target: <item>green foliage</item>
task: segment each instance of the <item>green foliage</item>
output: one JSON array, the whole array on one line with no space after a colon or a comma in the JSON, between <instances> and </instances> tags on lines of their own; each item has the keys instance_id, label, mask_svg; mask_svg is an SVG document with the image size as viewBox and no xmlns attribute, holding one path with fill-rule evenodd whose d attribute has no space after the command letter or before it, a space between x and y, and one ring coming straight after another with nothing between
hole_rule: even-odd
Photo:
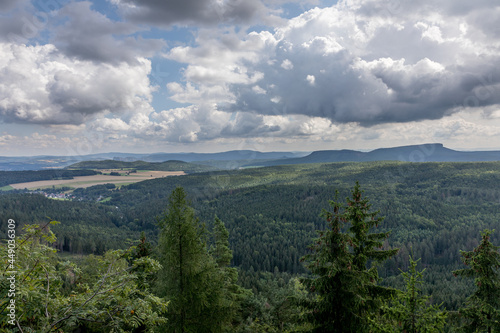
<instances>
[{"instance_id":1,"label":"green foliage","mask_svg":"<svg viewBox=\"0 0 500 333\"><path fill-rule=\"evenodd\" d=\"M142 267L149 275L161 268L158 262L148 257L127 261L135 250L135 246L125 250L108 251L103 257L94 257L91 261L93 274L82 276L82 272L89 271L86 267L80 268L74 263L60 261L56 255L56 250L49 245L57 240L48 226L58 223L53 221L43 226L29 225L23 228L24 234L17 238L15 269L16 287L15 298L16 312L15 327L8 322L9 318L5 315L6 307L11 300L7 297L8 288L6 278L11 277L10 270L2 270L0 327L9 329L13 332L45 332L60 331L69 332L79 328L94 332L131 332L139 328L149 332L158 325L166 321L162 315L166 310L167 302L151 293L148 288L138 288L137 275L132 272L136 267ZM7 257L7 247L3 243L0 249L1 258Z\"/></svg>"},{"instance_id":2,"label":"green foliage","mask_svg":"<svg viewBox=\"0 0 500 333\"><path fill-rule=\"evenodd\" d=\"M213 235L214 241L214 245L210 252L219 268L225 268L229 266L231 262L232 258L232 252L229 247L229 243L228 239L229 237L229 233L224 224L220 219L216 216L214 220Z\"/></svg>"},{"instance_id":3,"label":"green foliage","mask_svg":"<svg viewBox=\"0 0 500 333\"><path fill-rule=\"evenodd\" d=\"M217 331L222 332L235 332L237 326L243 321L241 304L249 295L250 291L243 288L237 284L238 278L238 272L236 268L230 266L232 258L232 252L230 248L228 239L229 233L225 227L224 223L216 216L214 220L213 235L214 244L211 248L209 252L216 264L217 268L213 275L217 280L217 284L215 287L216 296L211 307L211 312L217 323Z\"/></svg>"},{"instance_id":4,"label":"green foliage","mask_svg":"<svg viewBox=\"0 0 500 333\"><path fill-rule=\"evenodd\" d=\"M110 249L124 248L126 239L138 239L141 231L145 231L149 241L156 246L158 229L154 222L166 205L169 193L178 185L185 189L200 220L205 221L210 230L215 213L224 221L233 253L232 265L239 268L240 283L246 288L252 289L258 285L258 272L272 272L278 267L280 277L288 281L292 275L305 273L305 268L298 262L315 236L315 230L323 229L325 225L318 212L327 205L334 188L338 188L341 198L347 196L355 180L359 180L367 196L373 199L373 208L380 211L385 220L379 228L380 232L391 230L391 246L400 248L400 253L380 264L379 271L383 285L404 288L398 269L408 270L408 256L411 252L427 268L422 289L425 294L433 296L431 301L436 304L442 303L448 310L456 310L474 290L472 281L454 278L449 272L461 268L459 249L472 249L480 243L476 236L481 230L496 228L500 219L498 204L500 200L500 162L476 163L428 163L370 162L366 163L336 163L299 165L192 174L180 177L169 177L141 182L109 190L103 186L86 189L89 201L59 201L47 199L40 195L0 194L0 215L12 217L21 223L35 223L49 216L65 223L52 228L58 239L54 244L58 250L75 254L101 254ZM7 220L0 220L0 236L5 234ZM104 204L94 201L100 196L111 199ZM491 241L496 244L500 234L494 233Z\"/></svg>"},{"instance_id":5,"label":"green foliage","mask_svg":"<svg viewBox=\"0 0 500 333\"><path fill-rule=\"evenodd\" d=\"M238 332L308 332L313 328L311 324L307 322L306 311L300 304L304 303L308 298L308 292L298 278L292 278L287 283L270 273L261 273L258 281L259 291L244 300L245 321Z\"/></svg>"},{"instance_id":6,"label":"green foliage","mask_svg":"<svg viewBox=\"0 0 500 333\"><path fill-rule=\"evenodd\" d=\"M383 306L380 313L372 319L372 332L384 332L388 333L392 332L423 333L442 332L444 328L447 315L446 312L441 310L439 305L429 305L430 297L422 295L422 291L420 286L423 282L423 274L425 270L417 271L417 264L420 259L415 261L410 255L409 260L410 265L408 272L401 272L406 285L405 290L393 296L391 300Z\"/></svg>"},{"instance_id":7,"label":"green foliage","mask_svg":"<svg viewBox=\"0 0 500 333\"><path fill-rule=\"evenodd\" d=\"M330 202L334 212L324 210L323 215L329 223L329 229L319 232L319 237L310 248L312 252L304 257L307 268L313 273L313 278L308 278L304 280L305 285L318 297L308 304L311 310L311 319L314 326L314 332L368 332L370 328L369 316L376 312L384 299L390 296L394 291L377 285L378 273L373 263L381 262L396 254L397 249L381 250L384 240L388 237L388 233L372 233L371 229L378 226L384 220L378 216L378 211L371 212L369 201L363 197L358 182L347 199L347 206L335 201Z\"/></svg>"},{"instance_id":8,"label":"green foliage","mask_svg":"<svg viewBox=\"0 0 500 333\"><path fill-rule=\"evenodd\" d=\"M491 243L490 238L492 231L486 230L481 233L482 239L480 244L472 251L460 251L463 263L470 268L457 270L453 272L454 275L468 278L474 278L476 290L467 300L465 306L459 310L461 316L465 321L463 328L465 332L500 332L500 253L498 252L499 246L495 246Z\"/></svg>"},{"instance_id":9,"label":"green foliage","mask_svg":"<svg viewBox=\"0 0 500 333\"><path fill-rule=\"evenodd\" d=\"M158 223L161 230L158 249L160 258L163 268L159 273L157 284L157 291L159 295L164 296L171 301L167 315L168 321L165 329L169 332L219 332L222 328L221 319L213 314L219 314L221 295L221 278L215 262L208 253L205 239L206 235L204 226L200 224L199 219L195 217L193 208L189 206L185 192L181 187L177 187L170 196L168 208L163 217Z\"/></svg>"}]
</instances>

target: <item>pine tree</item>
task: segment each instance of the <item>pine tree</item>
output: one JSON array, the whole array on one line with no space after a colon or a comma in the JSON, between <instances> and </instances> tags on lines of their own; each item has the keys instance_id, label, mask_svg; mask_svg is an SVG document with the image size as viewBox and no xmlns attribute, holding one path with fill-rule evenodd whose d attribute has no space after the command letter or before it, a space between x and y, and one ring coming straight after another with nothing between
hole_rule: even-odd
<instances>
[{"instance_id":1,"label":"pine tree","mask_svg":"<svg viewBox=\"0 0 500 333\"><path fill-rule=\"evenodd\" d=\"M311 319L314 326L314 332L367 332L370 326L369 321L369 315L378 310L382 299L389 297L395 291L377 285L378 273L373 263L383 261L395 254L398 249L386 250L381 250L384 240L388 237L388 233L371 233L371 228L376 227L382 222L383 218L377 216L379 211L370 212L371 205L368 200L363 198L359 185L356 181L351 197L347 199L347 205L343 205L335 200L330 202L334 212L323 210L322 214L329 224L329 228L319 232L319 237L310 247L311 253L301 259L307 262L306 266L315 277L304 279L304 283L316 296L315 300L306 305L311 309Z\"/></svg>"},{"instance_id":2,"label":"pine tree","mask_svg":"<svg viewBox=\"0 0 500 333\"><path fill-rule=\"evenodd\" d=\"M423 282L423 274L425 270L417 271L416 267L419 259L415 261L410 255L409 260L410 264L408 272L402 272L403 279L406 283L406 289L393 298L390 304L382 307L382 314L374 320L372 332L382 332L386 333L395 332L420 333L443 332L447 314L441 310L439 305L428 305L430 297L421 294L421 290L419 287Z\"/></svg>"},{"instance_id":3,"label":"pine tree","mask_svg":"<svg viewBox=\"0 0 500 333\"><path fill-rule=\"evenodd\" d=\"M500 253L498 252L499 246L494 246L490 241L491 230L486 230L481 233L482 240L478 247L471 251L461 251L462 260L469 268L453 271L453 275L470 278L475 278L476 290L466 301L466 306L458 311L465 320L464 331L471 332L485 331L489 333L494 332L500 332Z\"/></svg>"},{"instance_id":4,"label":"pine tree","mask_svg":"<svg viewBox=\"0 0 500 333\"><path fill-rule=\"evenodd\" d=\"M195 216L193 208L189 206L185 192L182 187L177 187L170 196L168 208L163 217L159 222L161 232L159 240L159 250L160 262L163 267L158 276L157 287L158 294L165 297L170 301L168 309L166 332L217 332L217 318L214 318L211 307L217 302L219 283L215 262L208 253L205 239L206 235L204 227Z\"/></svg>"}]
</instances>

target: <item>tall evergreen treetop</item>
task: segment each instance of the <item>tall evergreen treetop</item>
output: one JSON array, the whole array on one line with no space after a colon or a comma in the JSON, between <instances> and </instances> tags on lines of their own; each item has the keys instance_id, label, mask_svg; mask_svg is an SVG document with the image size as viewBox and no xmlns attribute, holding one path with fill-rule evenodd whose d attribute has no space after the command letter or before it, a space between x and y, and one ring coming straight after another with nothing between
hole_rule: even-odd
<instances>
[{"instance_id":1,"label":"tall evergreen treetop","mask_svg":"<svg viewBox=\"0 0 500 333\"><path fill-rule=\"evenodd\" d=\"M161 230L159 241L160 261L163 267L159 274L157 282L157 289L159 294L166 297L170 301L170 305L167 318L168 320L166 330L170 332L188 332L211 331L215 320L210 313L210 305L213 301L217 278L214 274L215 263L208 254L205 239L205 230L194 214L194 209L189 206L184 188L176 187L169 198L168 208L163 217L159 222Z\"/></svg>"},{"instance_id":2,"label":"tall evergreen treetop","mask_svg":"<svg viewBox=\"0 0 500 333\"><path fill-rule=\"evenodd\" d=\"M229 246L229 240L228 242L229 233L224 224L217 216L215 216L214 223L213 235L214 241L214 246L211 250L211 253L219 267L228 267L230 264L233 256L232 251Z\"/></svg>"},{"instance_id":3,"label":"tall evergreen treetop","mask_svg":"<svg viewBox=\"0 0 500 333\"><path fill-rule=\"evenodd\" d=\"M405 291L400 292L392 298L388 305L384 305L381 310L379 317L374 320L372 332L397 333L401 332L410 333L425 333L442 332L446 321L447 313L441 310L439 305L429 305L430 297L423 295L420 287L423 283L423 274L425 270L417 271L417 264L420 259L414 260L410 255L409 260L409 270L401 273L406 284Z\"/></svg>"},{"instance_id":4,"label":"tall evergreen treetop","mask_svg":"<svg viewBox=\"0 0 500 333\"><path fill-rule=\"evenodd\" d=\"M463 329L467 332L475 332L479 330L486 330L488 333L493 332L500 332L500 259L499 246L494 246L490 241L491 230L486 230L481 233L482 237L481 243L472 251L461 251L462 260L469 268L453 271L453 275L475 279L476 291L467 299L466 306L460 309L461 316L465 318L466 322Z\"/></svg>"},{"instance_id":5,"label":"tall evergreen treetop","mask_svg":"<svg viewBox=\"0 0 500 333\"><path fill-rule=\"evenodd\" d=\"M322 214L329 224L329 228L319 232L319 237L309 248L311 252L301 259L307 262L306 266L315 277L304 280L305 285L318 296L308 306L311 311L311 318L316 332L369 332L369 317L370 313L376 312L383 299L394 293L394 291L377 285L378 273L373 263L383 261L394 255L398 249L382 250L384 240L388 237L388 233L372 233L371 228L378 226L384 218L378 217L378 211L370 211L371 206L368 200L363 198L358 181L345 205L335 201L330 201L333 212L323 210Z\"/></svg>"}]
</instances>

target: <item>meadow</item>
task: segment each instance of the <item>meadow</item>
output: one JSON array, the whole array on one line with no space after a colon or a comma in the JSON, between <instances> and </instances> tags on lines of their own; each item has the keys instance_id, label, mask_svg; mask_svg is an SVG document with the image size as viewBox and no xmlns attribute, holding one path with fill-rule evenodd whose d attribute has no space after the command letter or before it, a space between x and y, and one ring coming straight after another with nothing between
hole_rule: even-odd
<instances>
[{"instance_id":1,"label":"meadow","mask_svg":"<svg viewBox=\"0 0 500 333\"><path fill-rule=\"evenodd\" d=\"M97 185L110 183L115 185L136 183L146 180L166 177L171 176L177 176L186 174L182 171L150 171L142 170L144 171L131 174L124 174L122 173L118 176L106 174L86 176L78 176L71 179L60 179L44 180L12 184L8 185L15 189L27 189L32 190L50 188L54 186L62 186L76 188L85 188ZM104 171L109 172L115 172L119 173L124 171L116 169L118 170L109 169Z\"/></svg>"}]
</instances>

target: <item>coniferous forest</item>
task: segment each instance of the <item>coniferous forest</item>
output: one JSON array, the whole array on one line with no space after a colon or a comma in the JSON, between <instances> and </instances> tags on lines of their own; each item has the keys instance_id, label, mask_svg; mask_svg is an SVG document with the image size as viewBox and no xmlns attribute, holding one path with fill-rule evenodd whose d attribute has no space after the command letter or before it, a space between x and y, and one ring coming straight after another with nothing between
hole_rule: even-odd
<instances>
[{"instance_id":1,"label":"coniferous forest","mask_svg":"<svg viewBox=\"0 0 500 333\"><path fill-rule=\"evenodd\" d=\"M500 163L429 163L369 162L296 165L201 173L151 180L120 187L103 186L84 189L81 201L59 201L20 191L0 195L2 239L7 239L8 219L16 220L16 319L9 324L9 248L4 240L1 249L4 266L2 273L1 329L7 332L500 332ZM95 196L108 198L103 202L96 202Z\"/></svg>"}]
</instances>

